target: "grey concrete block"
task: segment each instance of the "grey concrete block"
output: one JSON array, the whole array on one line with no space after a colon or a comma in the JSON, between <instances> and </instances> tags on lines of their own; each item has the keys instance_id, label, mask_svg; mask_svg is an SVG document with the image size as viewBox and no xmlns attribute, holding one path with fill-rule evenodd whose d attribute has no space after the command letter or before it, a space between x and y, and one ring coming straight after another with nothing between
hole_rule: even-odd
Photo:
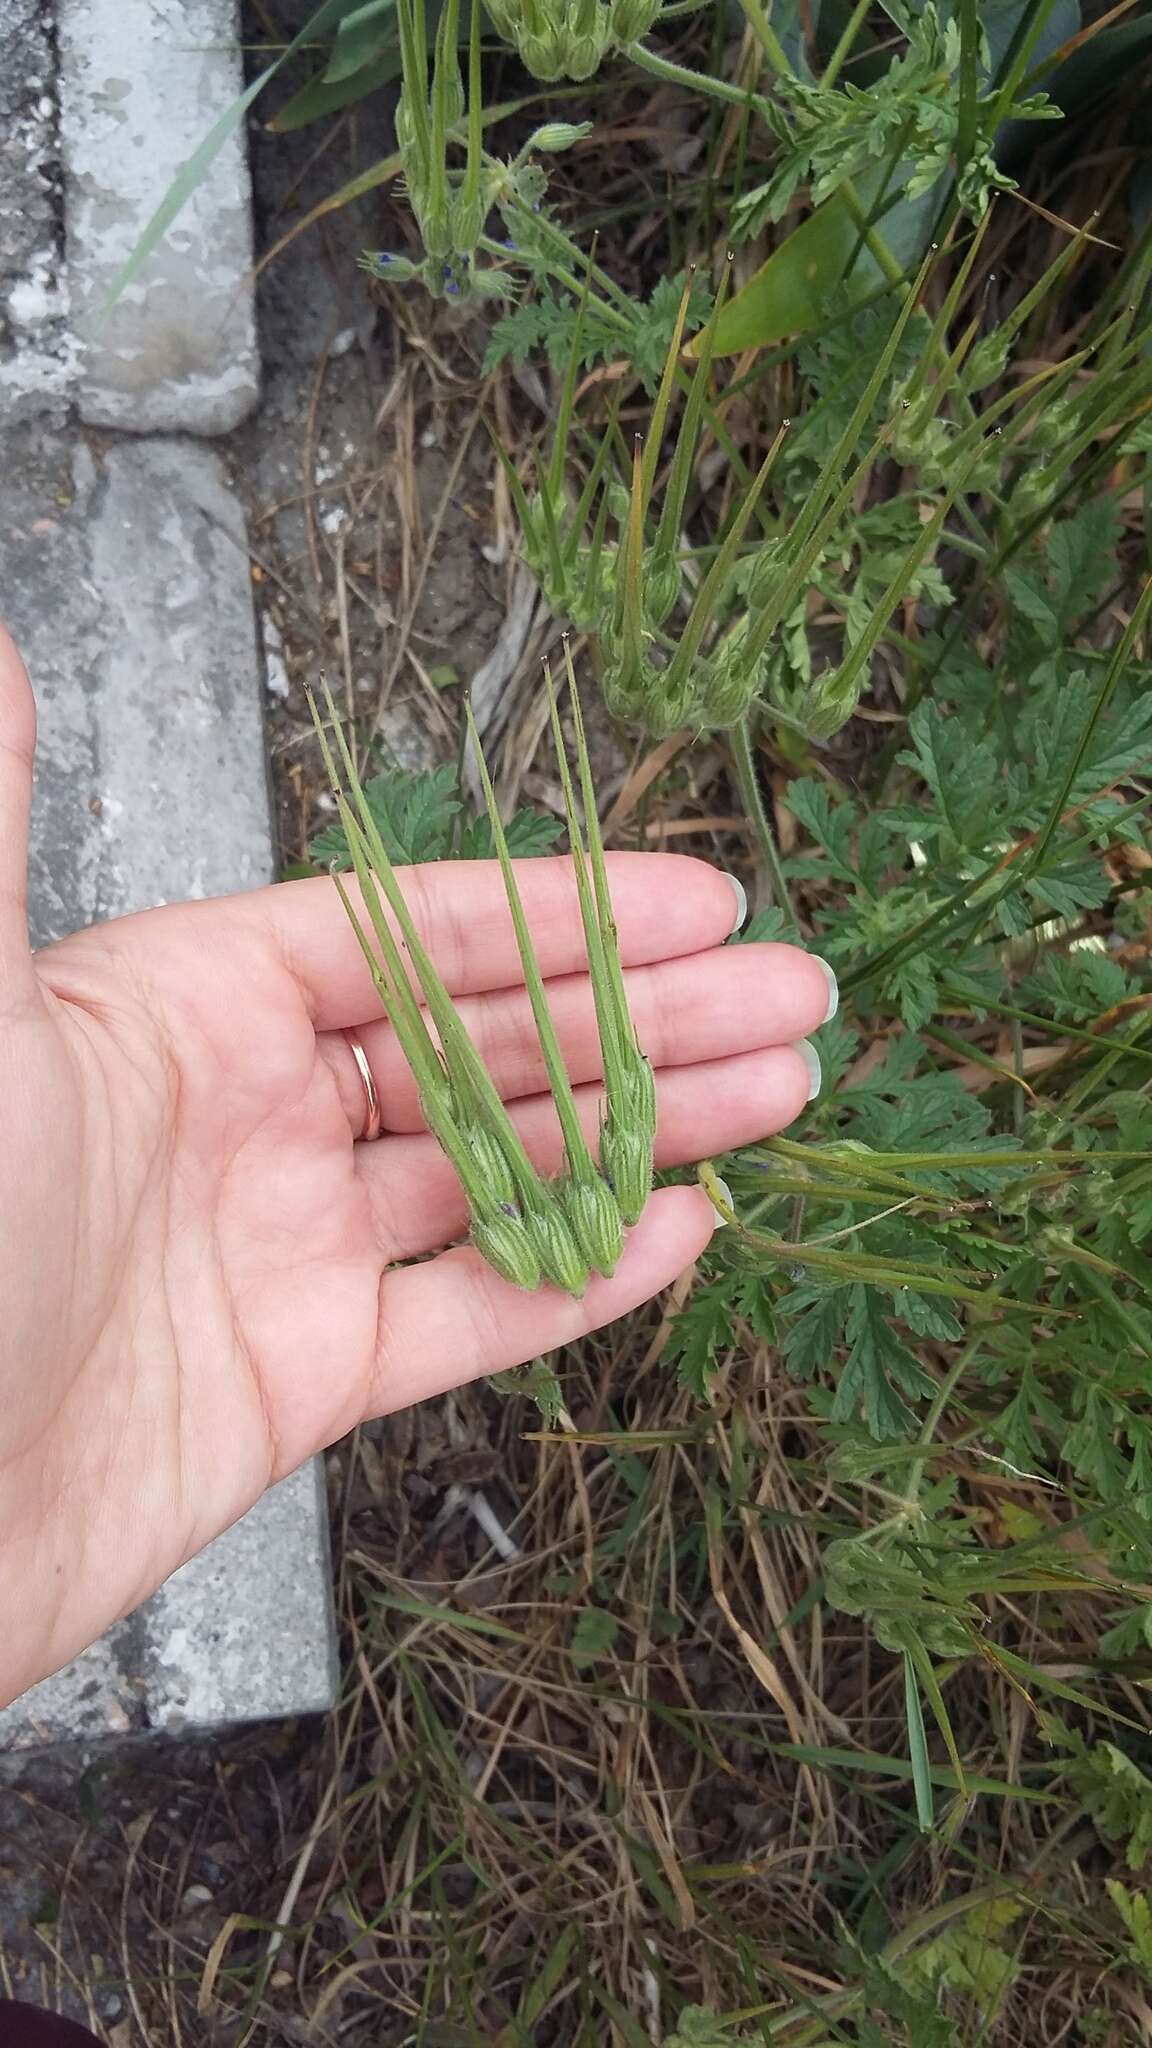
<instances>
[{"instance_id":1,"label":"grey concrete block","mask_svg":"<svg viewBox=\"0 0 1152 2048\"><path fill-rule=\"evenodd\" d=\"M0 413L7 421L50 408L62 413L74 372L75 348L67 327L61 241L62 202L59 182L55 70L51 19L41 0L0 0Z\"/></svg>"},{"instance_id":2,"label":"grey concrete block","mask_svg":"<svg viewBox=\"0 0 1152 2048\"><path fill-rule=\"evenodd\" d=\"M0 1753L76 1741L88 1743L136 1732L178 1732L329 1709L336 1697L326 1527L318 1463L313 1462L274 1487L241 1522L174 1574L154 1596L72 1664L0 1712Z\"/></svg>"},{"instance_id":3,"label":"grey concrete block","mask_svg":"<svg viewBox=\"0 0 1152 2048\"><path fill-rule=\"evenodd\" d=\"M37 684L42 717L35 835L30 876L31 916L39 939L58 938L76 926L170 900L206 896L269 881L274 872L257 667L243 517L212 451L192 442L152 439L117 443L98 464L81 442L74 457L75 502L53 531L32 535L51 580L55 630L49 637L29 614L28 588L19 572L12 579L15 604L39 645ZM57 542L65 559L51 572Z\"/></svg>"},{"instance_id":4,"label":"grey concrete block","mask_svg":"<svg viewBox=\"0 0 1152 2048\"><path fill-rule=\"evenodd\" d=\"M29 663L38 698L40 727L30 875L30 917L41 944L89 922L170 900L256 885L271 879L273 859L255 645L242 517L212 451L182 440L121 441L97 460L78 442L68 471L60 438L27 427L0 449L0 606ZM0 1747L187 1724L201 1726L323 1709L335 1698L333 1627L324 1507L315 1466L285 1480L254 1511L76 1663L0 1715Z\"/></svg>"},{"instance_id":5,"label":"grey concrete block","mask_svg":"<svg viewBox=\"0 0 1152 2048\"><path fill-rule=\"evenodd\" d=\"M260 386L254 320L250 201L242 122L237 124L161 242L110 308L108 298L147 224L189 158L243 89L235 0L58 0L62 154L65 171L68 277L73 330L81 346L80 408L87 422L135 431L222 433L234 427L254 404Z\"/></svg>"}]
</instances>

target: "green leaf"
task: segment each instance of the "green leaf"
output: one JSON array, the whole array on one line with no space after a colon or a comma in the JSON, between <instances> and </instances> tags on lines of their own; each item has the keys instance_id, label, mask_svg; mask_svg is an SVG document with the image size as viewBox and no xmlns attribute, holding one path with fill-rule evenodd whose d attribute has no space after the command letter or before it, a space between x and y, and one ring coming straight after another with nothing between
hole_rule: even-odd
<instances>
[{"instance_id":1,"label":"green leaf","mask_svg":"<svg viewBox=\"0 0 1152 2048\"><path fill-rule=\"evenodd\" d=\"M358 102L391 83L400 73L402 67L398 48L391 48L347 77L333 84L320 72L290 96L266 124L270 132L278 134L294 132L326 118Z\"/></svg>"},{"instance_id":2,"label":"green leaf","mask_svg":"<svg viewBox=\"0 0 1152 2048\"><path fill-rule=\"evenodd\" d=\"M564 831L559 820L526 807L515 813L505 824L505 837L510 852L514 858L529 858L542 856L550 852ZM462 820L452 857L464 859L488 859L494 857L495 850L489 820L484 816Z\"/></svg>"},{"instance_id":3,"label":"green leaf","mask_svg":"<svg viewBox=\"0 0 1152 2048\"><path fill-rule=\"evenodd\" d=\"M1147 1892L1131 1893L1116 1880L1106 1879L1104 1888L1124 1923L1131 1942L1134 1957L1145 1974L1152 1978L1152 1899Z\"/></svg>"},{"instance_id":4,"label":"green leaf","mask_svg":"<svg viewBox=\"0 0 1152 2048\"><path fill-rule=\"evenodd\" d=\"M860 232L841 195L834 195L791 232L760 268L725 304L717 324L714 351L719 358L757 347L767 347L817 327L827 316L832 297L845 282L854 254L860 250ZM875 265L856 264L846 284L849 304L874 294L878 286Z\"/></svg>"},{"instance_id":5,"label":"green leaf","mask_svg":"<svg viewBox=\"0 0 1152 2048\"><path fill-rule=\"evenodd\" d=\"M914 751L901 753L899 760L919 773L934 797L947 838L953 849L983 848L987 843L990 814L994 811L994 792L1001 772L995 747L990 740L974 737L954 718L948 717L937 705L925 701L912 712L908 727Z\"/></svg>"},{"instance_id":6,"label":"green leaf","mask_svg":"<svg viewBox=\"0 0 1152 2048\"><path fill-rule=\"evenodd\" d=\"M580 368L591 368L598 360L628 360L650 389L657 383L678 318L684 280L681 276L659 280L647 303L632 301L628 325L606 319L596 299L583 302L570 294L557 297L545 289L497 321L488 338L483 367L488 372L506 358L521 368L535 352L543 351L555 368L564 365L578 333L577 361ZM689 297L684 330L688 334L703 325L711 311L712 293L703 278L695 278Z\"/></svg>"},{"instance_id":7,"label":"green leaf","mask_svg":"<svg viewBox=\"0 0 1152 2048\"><path fill-rule=\"evenodd\" d=\"M606 1657L615 1643L619 1627L618 1617L600 1607L590 1606L581 1610L576 1619L569 1647L573 1663L579 1670Z\"/></svg>"},{"instance_id":8,"label":"green leaf","mask_svg":"<svg viewBox=\"0 0 1152 2048\"><path fill-rule=\"evenodd\" d=\"M786 925L782 911L775 906L755 913L741 930L732 935L728 943L732 945L761 943L780 940L786 936Z\"/></svg>"},{"instance_id":9,"label":"green leaf","mask_svg":"<svg viewBox=\"0 0 1152 2048\"><path fill-rule=\"evenodd\" d=\"M425 774L391 768L369 779L363 786L368 806L390 859L396 864L412 864L444 857L450 849L453 821L462 808L455 770L443 765ZM326 866L348 867L351 863L346 837L340 826L330 826L312 842L312 858Z\"/></svg>"},{"instance_id":10,"label":"green leaf","mask_svg":"<svg viewBox=\"0 0 1152 2048\"><path fill-rule=\"evenodd\" d=\"M444 765L424 773L392 768L368 780L364 787L365 797L390 859L399 866L447 858L492 859L496 850L487 816L462 818L463 805L454 768ZM537 857L549 851L563 832L559 821L529 808L516 813L504 828L510 852L517 858ZM325 867L349 868L351 862L346 837L340 825L329 826L311 844L312 860Z\"/></svg>"},{"instance_id":11,"label":"green leaf","mask_svg":"<svg viewBox=\"0 0 1152 2048\"><path fill-rule=\"evenodd\" d=\"M386 44L398 45L398 31L395 16L395 0L366 0L342 20L338 28L333 52L324 73L324 80L331 84L343 83L377 60Z\"/></svg>"},{"instance_id":12,"label":"green leaf","mask_svg":"<svg viewBox=\"0 0 1152 2048\"><path fill-rule=\"evenodd\" d=\"M1076 1792L1101 1835L1108 1841L1123 1844L1129 1869L1141 1869L1152 1854L1152 1781L1138 1765L1114 1744L1103 1740L1089 1748L1076 1738L1076 1756L1069 1773Z\"/></svg>"},{"instance_id":13,"label":"green leaf","mask_svg":"<svg viewBox=\"0 0 1152 2048\"><path fill-rule=\"evenodd\" d=\"M682 1312L673 1319L664 1354L665 1360L675 1364L679 1381L700 1400L709 1400L711 1382L720 1366L719 1353L731 1344L733 1312L731 1276L700 1288Z\"/></svg>"},{"instance_id":14,"label":"green leaf","mask_svg":"<svg viewBox=\"0 0 1152 2048\"><path fill-rule=\"evenodd\" d=\"M922 1708L916 1670L910 1653L906 1650L904 1654L905 1704L909 1755L912 1768L918 1824L922 1832L931 1832L934 1824L934 1804L931 1773Z\"/></svg>"},{"instance_id":15,"label":"green leaf","mask_svg":"<svg viewBox=\"0 0 1152 2048\"><path fill-rule=\"evenodd\" d=\"M1075 1020L1096 1018L1137 992L1120 963L1107 955L1094 950L1079 949L1066 954L1052 953L1047 956L1040 971L1021 984L1022 1006L1035 1010L1051 1010L1056 1018Z\"/></svg>"},{"instance_id":16,"label":"green leaf","mask_svg":"<svg viewBox=\"0 0 1152 2048\"><path fill-rule=\"evenodd\" d=\"M848 1420L861 1408L870 1434L877 1440L907 1434L913 1425L913 1415L902 1396L919 1399L933 1392L933 1381L887 1323L881 1299L869 1286L853 1285L845 1329L849 1353L840 1374L832 1409L833 1420Z\"/></svg>"},{"instance_id":17,"label":"green leaf","mask_svg":"<svg viewBox=\"0 0 1152 2048\"><path fill-rule=\"evenodd\" d=\"M833 804L824 783L801 777L790 784L784 800L788 809L826 854L832 871L845 881L856 882L856 870L853 858L852 837L855 814L850 804Z\"/></svg>"},{"instance_id":18,"label":"green leaf","mask_svg":"<svg viewBox=\"0 0 1152 2048\"><path fill-rule=\"evenodd\" d=\"M833 1369L835 1348L841 1340L849 1304L848 1289L823 1291L801 1288L787 1295L779 1305L781 1313L795 1317L786 1330L784 1341L784 1358L787 1369L794 1378L808 1380Z\"/></svg>"}]
</instances>

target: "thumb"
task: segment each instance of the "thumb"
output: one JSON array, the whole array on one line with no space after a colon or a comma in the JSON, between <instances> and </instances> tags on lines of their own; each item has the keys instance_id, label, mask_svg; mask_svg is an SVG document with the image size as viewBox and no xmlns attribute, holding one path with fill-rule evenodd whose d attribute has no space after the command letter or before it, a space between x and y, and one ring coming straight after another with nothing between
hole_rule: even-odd
<instances>
[{"instance_id":1,"label":"thumb","mask_svg":"<svg viewBox=\"0 0 1152 2048\"><path fill-rule=\"evenodd\" d=\"M26 905L29 820L36 732L36 710L30 683L22 659L6 630L0 624L0 998L25 976L30 960Z\"/></svg>"}]
</instances>

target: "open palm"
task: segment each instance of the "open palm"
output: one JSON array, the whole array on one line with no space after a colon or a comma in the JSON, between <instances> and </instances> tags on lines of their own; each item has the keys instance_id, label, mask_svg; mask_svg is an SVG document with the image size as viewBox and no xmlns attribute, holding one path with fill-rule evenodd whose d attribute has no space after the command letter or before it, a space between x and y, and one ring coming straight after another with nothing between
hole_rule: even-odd
<instances>
[{"instance_id":1,"label":"open palm","mask_svg":"<svg viewBox=\"0 0 1152 2048\"><path fill-rule=\"evenodd\" d=\"M25 674L10 643L0 640L0 1126L4 1134L0 1295L0 1698L8 1699L65 1661L246 1510L267 1486L356 1423L570 1341L651 1296L696 1257L711 1233L711 1207L693 1187L655 1194L611 1281L594 1277L581 1303L553 1290L519 1294L465 1246L441 1252L466 1226L456 1176L420 1123L416 1095L331 882L314 880L127 917L30 954L23 889L35 714ZM792 1044L825 1018L829 989L819 963L779 945L719 950L734 921L730 882L702 863L657 854L612 856L611 883L637 1030L658 1071L661 1164L702 1156L782 1128L805 1102L810 1070ZM536 1159L558 1167L561 1151L497 866L447 862L403 875L415 919ZM552 858L521 864L520 881L563 1045L590 1133L597 1125L599 1050L571 863ZM360 1145L365 1093L343 1029L355 1026L374 1069L385 1114L382 1141Z\"/></svg>"}]
</instances>

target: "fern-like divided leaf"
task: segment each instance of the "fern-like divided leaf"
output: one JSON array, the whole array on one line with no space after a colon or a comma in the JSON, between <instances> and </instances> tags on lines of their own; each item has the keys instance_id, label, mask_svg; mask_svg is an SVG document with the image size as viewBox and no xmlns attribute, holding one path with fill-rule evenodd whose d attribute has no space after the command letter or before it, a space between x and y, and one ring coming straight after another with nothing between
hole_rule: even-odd
<instances>
[{"instance_id":1,"label":"fern-like divided leaf","mask_svg":"<svg viewBox=\"0 0 1152 2048\"><path fill-rule=\"evenodd\" d=\"M492 859L496 854L488 816L468 814L453 767L444 766L422 773L390 768L364 783L364 797L391 860L399 866L446 859ZM509 819L505 831L510 853L519 858L537 857L550 851L563 832L559 821L526 807ZM319 866L346 871L353 865L345 831L338 823L322 831L311 843L312 860Z\"/></svg>"}]
</instances>

